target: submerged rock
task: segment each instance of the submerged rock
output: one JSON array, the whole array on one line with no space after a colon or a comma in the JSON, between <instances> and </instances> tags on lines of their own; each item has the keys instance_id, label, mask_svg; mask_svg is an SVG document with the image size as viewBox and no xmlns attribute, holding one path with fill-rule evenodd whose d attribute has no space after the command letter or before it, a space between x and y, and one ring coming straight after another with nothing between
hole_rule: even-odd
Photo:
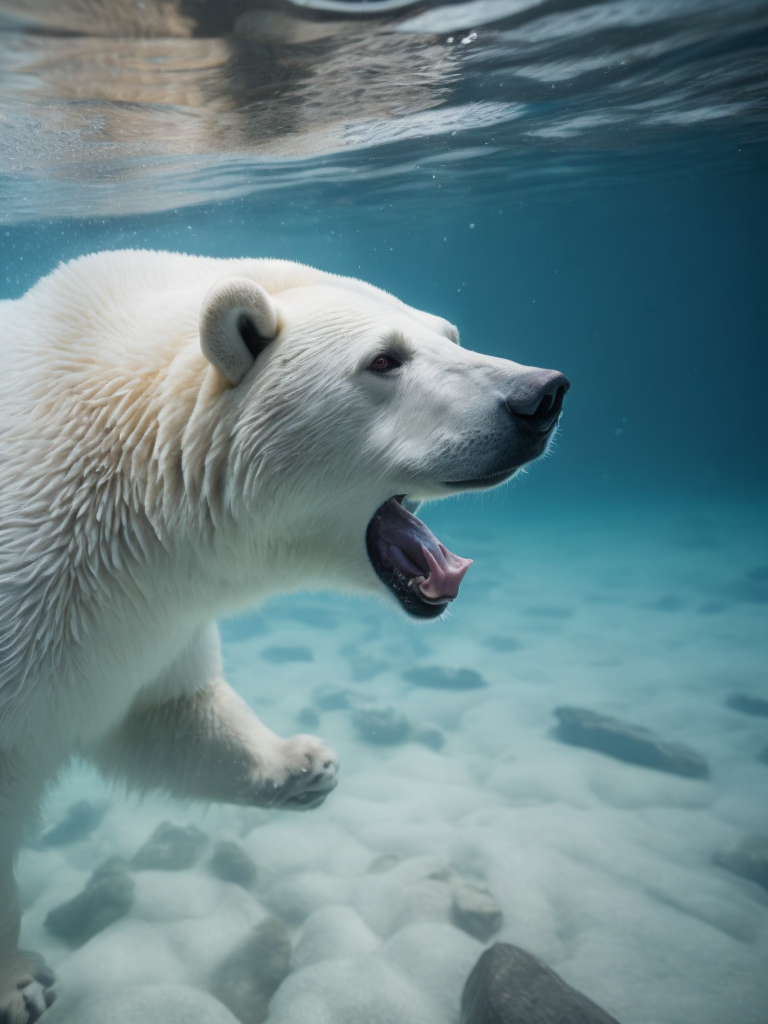
<instances>
[{"instance_id":1,"label":"submerged rock","mask_svg":"<svg viewBox=\"0 0 768 1024\"><path fill-rule=\"evenodd\" d=\"M431 688L455 690L465 690L481 688L487 686L486 682L479 672L470 668L447 669L441 666L421 666L406 670L402 674L406 680L416 685Z\"/></svg>"},{"instance_id":2,"label":"submerged rock","mask_svg":"<svg viewBox=\"0 0 768 1024\"><path fill-rule=\"evenodd\" d=\"M568 985L553 971L542 962L519 948L507 943L496 943L482 954L466 981L462 995L460 1024L619 1024L615 1019L586 997Z\"/></svg>"},{"instance_id":3,"label":"submerged rock","mask_svg":"<svg viewBox=\"0 0 768 1024\"><path fill-rule=\"evenodd\" d=\"M700 755L685 745L665 742L656 737L649 730L583 708L569 707L559 707L554 713L560 721L556 731L557 738L566 743L588 748L626 762L667 772L690 778L708 778L710 773L707 761Z\"/></svg>"},{"instance_id":4,"label":"submerged rock","mask_svg":"<svg viewBox=\"0 0 768 1024\"><path fill-rule=\"evenodd\" d=\"M232 952L215 971L211 984L211 991L238 1019L243 1024L261 1024L267 1019L270 1000L290 970L292 949L289 931L284 923L277 918L271 916L256 926L245 941Z\"/></svg>"},{"instance_id":5,"label":"submerged rock","mask_svg":"<svg viewBox=\"0 0 768 1024\"><path fill-rule=\"evenodd\" d=\"M320 723L320 715L317 709L311 706L303 706L297 714L297 722L302 728L313 729L317 728Z\"/></svg>"},{"instance_id":6,"label":"submerged rock","mask_svg":"<svg viewBox=\"0 0 768 1024\"><path fill-rule=\"evenodd\" d=\"M135 883L129 872L127 863L119 857L112 857L93 872L82 892L69 901L51 910L45 920L45 925L51 933L73 945L81 945L110 925L127 914L133 904Z\"/></svg>"},{"instance_id":7,"label":"submerged rock","mask_svg":"<svg viewBox=\"0 0 768 1024\"><path fill-rule=\"evenodd\" d=\"M486 941L500 929L503 921L502 911L494 896L486 887L468 882L463 882L456 885L453 892L452 917L455 924L464 931L482 942Z\"/></svg>"},{"instance_id":8,"label":"submerged rock","mask_svg":"<svg viewBox=\"0 0 768 1024\"><path fill-rule=\"evenodd\" d=\"M368 870L369 873L376 874L387 872L396 866L401 862L401 857L393 853L383 853L376 856L369 865Z\"/></svg>"},{"instance_id":9,"label":"submerged rock","mask_svg":"<svg viewBox=\"0 0 768 1024\"><path fill-rule=\"evenodd\" d=\"M362 738L371 743L382 745L393 745L405 742L410 737L411 727L405 715L393 708L358 709L352 716L352 723Z\"/></svg>"},{"instance_id":10,"label":"submerged rock","mask_svg":"<svg viewBox=\"0 0 768 1024\"><path fill-rule=\"evenodd\" d=\"M488 636L483 639L482 643L491 649L500 652L510 652L519 650L522 646L518 640L509 636L496 634Z\"/></svg>"},{"instance_id":11,"label":"submerged rock","mask_svg":"<svg viewBox=\"0 0 768 1024\"><path fill-rule=\"evenodd\" d=\"M163 822L156 829L148 841L132 858L131 865L136 870L154 869L159 870L183 870L192 866L197 860L208 839L195 825L181 826L168 822Z\"/></svg>"},{"instance_id":12,"label":"submerged rock","mask_svg":"<svg viewBox=\"0 0 768 1024\"><path fill-rule=\"evenodd\" d=\"M716 854L713 858L714 863L739 876L754 882L768 891L768 836L757 834L753 834L744 838L739 847L735 850L720 854Z\"/></svg>"},{"instance_id":13,"label":"submerged rock","mask_svg":"<svg viewBox=\"0 0 768 1024\"><path fill-rule=\"evenodd\" d=\"M333 710L341 710L349 708L355 695L354 691L344 687L328 686L323 686L315 690L313 694L313 703L316 708L326 711Z\"/></svg>"},{"instance_id":14,"label":"submerged rock","mask_svg":"<svg viewBox=\"0 0 768 1024\"><path fill-rule=\"evenodd\" d=\"M94 804L87 800L82 800L71 805L66 811L60 822L50 828L41 836L40 843L44 846L60 846L75 842L89 836L100 824L108 808L106 803Z\"/></svg>"},{"instance_id":15,"label":"submerged rock","mask_svg":"<svg viewBox=\"0 0 768 1024\"><path fill-rule=\"evenodd\" d=\"M427 746L436 751L441 750L445 744L446 738L444 732L438 726L427 724L421 726L415 730L412 737L414 741L423 745Z\"/></svg>"},{"instance_id":16,"label":"submerged rock","mask_svg":"<svg viewBox=\"0 0 768 1024\"><path fill-rule=\"evenodd\" d=\"M752 695L741 693L732 693L726 699L726 706L732 709L751 715L761 717L768 717L768 700Z\"/></svg>"},{"instance_id":17,"label":"submerged rock","mask_svg":"<svg viewBox=\"0 0 768 1024\"><path fill-rule=\"evenodd\" d=\"M235 883L247 889L255 884L257 877L257 866L246 851L238 844L233 841L223 840L215 844L208 866L209 870L217 877L224 881Z\"/></svg>"}]
</instances>

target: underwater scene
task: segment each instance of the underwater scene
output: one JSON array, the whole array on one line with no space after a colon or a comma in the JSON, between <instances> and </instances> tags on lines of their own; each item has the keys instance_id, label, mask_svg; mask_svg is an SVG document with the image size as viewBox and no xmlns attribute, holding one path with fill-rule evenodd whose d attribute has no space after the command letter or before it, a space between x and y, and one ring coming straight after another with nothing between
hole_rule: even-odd
<instances>
[{"instance_id":1,"label":"underwater scene","mask_svg":"<svg viewBox=\"0 0 768 1024\"><path fill-rule=\"evenodd\" d=\"M232 370L229 346L235 320L220 320L205 363L196 343L178 391L197 388L178 450L207 468L260 422L236 397L261 367L276 365L282 331L305 316L306 377L285 361L279 392L281 471L261 485L268 520L252 549L266 552L267 576L250 600L248 558L215 501L244 509L239 480L260 479L238 456L195 499L213 509L199 532L221 561L221 592L206 593L202 571L171 569L174 541L149 511L146 533L121 521L162 576L155 605L120 542L100 564L89 546L81 561L110 582L93 586L92 606L75 590L54 589L56 574L76 581L81 557L72 555L81 529L102 538L113 513L82 505L81 524L65 488L78 495L79 464L57 456L61 437L102 433L101 473L125 432L91 405L66 405L54 340L67 335L67 367L128 346L144 363L113 384L129 405L162 345L178 350L207 299L207 283L176 325L182 287L147 253L119 263L102 291L97 263L14 305L0 301L0 1024L768 1024L768 4L756 0L0 0L0 300L20 300L44 276L77 257L111 250L155 250L217 260L284 259L367 282L413 308L406 313L373 291L355 292L352 317L316 297L321 287L257 291L253 315L236 321L247 370ZM172 765L188 711L177 711L205 690L160 683L163 713L139 717L152 677L131 666L189 664L190 680L216 661L215 638L194 647L166 607L190 608L184 629L218 618L223 676L242 701L231 721L235 733L251 709L279 737L320 736L282 808L218 785L235 741ZM342 385L340 338L357 337L359 319L379 347L369 350L362 390L313 418L311 406ZM477 372L491 381L519 455L496 466L487 454L502 427L475 422ZM441 468L405 494L381 466L405 451ZM155 293L150 311L121 300L136 266ZM117 719L134 721L134 766L123 778ZM153 398L158 437L177 410L169 383ZM60 523L61 561L35 559L51 523ZM227 418L190 440L202 407L218 400ZM15 410L45 381L39 404L20 426ZM275 556L269 545L297 526L291 553ZM446 440L449 421L471 422L461 443ZM106 633L98 641L92 608L105 608ZM138 445L156 429L136 414Z\"/></svg>"}]
</instances>

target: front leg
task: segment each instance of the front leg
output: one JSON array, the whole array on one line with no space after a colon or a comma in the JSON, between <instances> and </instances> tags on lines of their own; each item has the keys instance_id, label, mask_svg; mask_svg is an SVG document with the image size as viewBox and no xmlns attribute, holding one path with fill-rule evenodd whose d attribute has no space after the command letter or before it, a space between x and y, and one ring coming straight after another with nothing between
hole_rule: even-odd
<instances>
[{"instance_id":1,"label":"front leg","mask_svg":"<svg viewBox=\"0 0 768 1024\"><path fill-rule=\"evenodd\" d=\"M217 679L191 693L153 700L151 689L138 700L120 726L108 734L92 752L93 760L107 776L124 780L130 786L141 790L164 789L185 800L190 798L249 805L305 810L319 806L337 784L338 756L318 738L302 734L284 740L266 727L223 679Z\"/></svg>"}]
</instances>

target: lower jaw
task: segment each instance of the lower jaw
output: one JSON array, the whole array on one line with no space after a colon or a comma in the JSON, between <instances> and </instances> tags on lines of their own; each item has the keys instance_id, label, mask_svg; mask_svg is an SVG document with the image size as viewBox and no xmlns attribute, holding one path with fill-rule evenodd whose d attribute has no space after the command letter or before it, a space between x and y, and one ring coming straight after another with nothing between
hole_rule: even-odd
<instances>
[{"instance_id":1,"label":"lower jaw","mask_svg":"<svg viewBox=\"0 0 768 1024\"><path fill-rule=\"evenodd\" d=\"M515 476L523 467L525 463L511 469L486 477L475 479L452 481L443 481L442 486L453 493L465 490L481 490L493 488Z\"/></svg>"}]
</instances>

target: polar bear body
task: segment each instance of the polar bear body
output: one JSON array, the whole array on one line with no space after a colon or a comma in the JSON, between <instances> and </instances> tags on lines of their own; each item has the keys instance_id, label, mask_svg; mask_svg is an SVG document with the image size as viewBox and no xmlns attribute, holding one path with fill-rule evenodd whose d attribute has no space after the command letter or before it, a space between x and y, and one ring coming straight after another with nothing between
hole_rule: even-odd
<instances>
[{"instance_id":1,"label":"polar bear body","mask_svg":"<svg viewBox=\"0 0 768 1024\"><path fill-rule=\"evenodd\" d=\"M162 787L179 796L300 809L319 805L335 785L337 757L314 736L281 739L266 728L223 680L216 620L222 614L298 588L389 589L408 612L433 616L451 600L469 563L452 555L405 509L404 496L421 500L494 485L543 452L556 428L565 378L461 349L453 326L365 283L279 260L218 260L167 253L128 251L87 256L59 268L17 301L0 303L0 1022L34 1020L45 1007L50 976L35 956L16 952L19 918L10 870L25 821L37 807L45 785L73 754L90 758L106 773L141 789Z\"/></svg>"}]
</instances>

